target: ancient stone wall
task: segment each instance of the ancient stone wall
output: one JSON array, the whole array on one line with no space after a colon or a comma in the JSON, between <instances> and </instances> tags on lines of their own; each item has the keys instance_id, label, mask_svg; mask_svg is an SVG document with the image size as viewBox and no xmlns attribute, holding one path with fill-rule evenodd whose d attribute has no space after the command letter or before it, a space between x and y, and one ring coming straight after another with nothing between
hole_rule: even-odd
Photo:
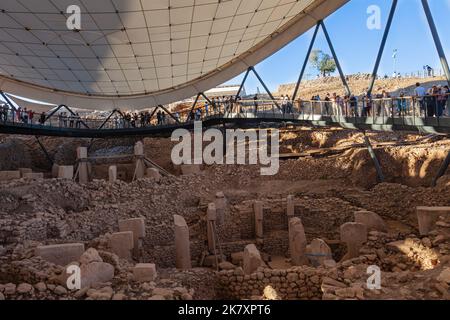
<instances>
[{"instance_id":1,"label":"ancient stone wall","mask_svg":"<svg viewBox=\"0 0 450 320\"><path fill-rule=\"evenodd\" d=\"M323 277L327 276L327 271L321 268L317 269L308 267L296 267L285 270L276 270L264 268L258 268L257 272L250 275L245 275L242 268L238 268L219 272L218 277L216 292L219 298L228 299L249 299L256 296L262 296L264 290L267 286L271 285L282 299L321 299L322 295L321 286Z\"/></svg>"}]
</instances>

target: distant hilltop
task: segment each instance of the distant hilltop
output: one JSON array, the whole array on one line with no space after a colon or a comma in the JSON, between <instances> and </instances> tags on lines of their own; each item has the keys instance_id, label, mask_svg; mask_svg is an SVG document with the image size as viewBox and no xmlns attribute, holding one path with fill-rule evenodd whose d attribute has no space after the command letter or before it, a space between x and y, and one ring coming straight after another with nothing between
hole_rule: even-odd
<instances>
[{"instance_id":1,"label":"distant hilltop","mask_svg":"<svg viewBox=\"0 0 450 320\"><path fill-rule=\"evenodd\" d=\"M388 78L382 78L377 80L374 87L374 93L384 90L389 91L393 96L399 95L400 91L404 90L407 95L412 95L417 82L420 82L424 87L428 88L434 85L447 85L445 78L441 76L433 77L427 77L425 78L416 76L414 77ZM298 96L302 99L309 100L313 96L317 95L324 96L328 93L332 94L335 92L340 95L345 95L345 91L340 77L327 77L311 80L304 80L301 84ZM366 92L370 82L371 74L356 74L347 76L347 81L353 94L357 95L361 95ZM275 96L288 95L292 97L295 87L295 82L290 84L283 84L279 86L277 92L273 92Z\"/></svg>"}]
</instances>

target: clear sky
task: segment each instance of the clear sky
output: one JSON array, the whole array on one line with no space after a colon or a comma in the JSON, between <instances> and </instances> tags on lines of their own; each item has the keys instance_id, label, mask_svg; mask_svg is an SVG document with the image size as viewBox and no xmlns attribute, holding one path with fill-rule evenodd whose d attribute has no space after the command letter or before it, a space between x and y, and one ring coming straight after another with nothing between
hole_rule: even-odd
<instances>
[{"instance_id":1,"label":"clear sky","mask_svg":"<svg viewBox=\"0 0 450 320\"><path fill-rule=\"evenodd\" d=\"M361 72L371 73L386 24L391 4L391 0L353 0L325 20L326 25L345 75ZM397 72L406 73L421 71L424 65L429 65L438 70L441 66L423 8L420 0L399 0L396 13L380 67L379 75L394 74L393 50L398 49L397 62ZM271 90L276 90L279 84L296 82L310 42L314 28L307 33L303 35L255 67L257 71ZM428 0L448 60L450 60L450 0ZM369 30L367 23L369 16L367 10L370 5L378 5L381 10L381 30ZM252 76L247 79L246 86L247 93L255 93L258 86L262 93L263 89L256 77ZM314 48L331 54L322 31L320 30ZM309 78L317 76L317 72L310 65L305 72ZM242 82L243 74L232 80L226 84L234 84Z\"/></svg>"}]
</instances>

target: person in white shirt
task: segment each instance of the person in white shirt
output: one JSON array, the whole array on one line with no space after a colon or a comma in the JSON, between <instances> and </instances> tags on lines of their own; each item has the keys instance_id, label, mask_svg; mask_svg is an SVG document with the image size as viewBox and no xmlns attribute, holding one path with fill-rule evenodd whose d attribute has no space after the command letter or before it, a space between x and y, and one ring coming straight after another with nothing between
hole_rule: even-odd
<instances>
[{"instance_id":1,"label":"person in white shirt","mask_svg":"<svg viewBox=\"0 0 450 320\"><path fill-rule=\"evenodd\" d=\"M426 94L426 89L423 87L422 87L420 83L416 83L416 87L414 91L414 95L417 103L419 106L419 116L424 110L424 97Z\"/></svg>"}]
</instances>

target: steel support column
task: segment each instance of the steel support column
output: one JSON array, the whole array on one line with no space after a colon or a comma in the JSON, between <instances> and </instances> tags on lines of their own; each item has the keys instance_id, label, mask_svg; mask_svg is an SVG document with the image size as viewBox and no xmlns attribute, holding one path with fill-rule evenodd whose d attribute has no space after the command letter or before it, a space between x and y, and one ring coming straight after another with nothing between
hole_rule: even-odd
<instances>
[{"instance_id":1,"label":"steel support column","mask_svg":"<svg viewBox=\"0 0 450 320\"><path fill-rule=\"evenodd\" d=\"M6 103L14 110L17 111L16 107L13 104L7 95L2 91L0 91L0 95L4 98Z\"/></svg>"},{"instance_id":2,"label":"steel support column","mask_svg":"<svg viewBox=\"0 0 450 320\"><path fill-rule=\"evenodd\" d=\"M49 119L57 112L61 109L64 108L70 112L73 116L77 116L76 115L68 106L64 105L60 105L48 115L46 117L44 121L44 123ZM90 129L88 125L82 120L80 118L80 123L81 123L88 129Z\"/></svg>"},{"instance_id":3,"label":"steel support column","mask_svg":"<svg viewBox=\"0 0 450 320\"><path fill-rule=\"evenodd\" d=\"M159 109L160 108L164 111L173 119L178 123L180 123L179 119L178 119L168 110L162 105L159 105Z\"/></svg>"},{"instance_id":4,"label":"steel support column","mask_svg":"<svg viewBox=\"0 0 450 320\"><path fill-rule=\"evenodd\" d=\"M50 163L52 166L54 162L53 160L50 156L44 145L40 141L38 136L35 136L36 140L38 143L38 144L44 153L47 159Z\"/></svg>"},{"instance_id":5,"label":"steel support column","mask_svg":"<svg viewBox=\"0 0 450 320\"><path fill-rule=\"evenodd\" d=\"M293 95L292 100L293 103L298 93L299 88L304 75L313 47L315 43L316 39L320 26L320 21L316 26L310 45L308 49L306 57L299 76Z\"/></svg>"},{"instance_id":6,"label":"steel support column","mask_svg":"<svg viewBox=\"0 0 450 320\"><path fill-rule=\"evenodd\" d=\"M281 108L266 85L263 81L262 79L256 71L254 67L251 67L251 69L259 81L263 86L265 90L274 103L277 107L277 108L281 110Z\"/></svg>"},{"instance_id":7,"label":"steel support column","mask_svg":"<svg viewBox=\"0 0 450 320\"><path fill-rule=\"evenodd\" d=\"M377 179L379 183L381 183L385 181L385 177L384 177L380 163L374 151L369 139L364 132L364 140L375 167L377 174Z\"/></svg>"},{"instance_id":8,"label":"steel support column","mask_svg":"<svg viewBox=\"0 0 450 320\"><path fill-rule=\"evenodd\" d=\"M346 79L340 64L336 53L330 37L323 21L319 22L322 27L325 36L336 64L336 66L339 72L340 76L345 88L346 92L347 95L351 95L351 91L349 87Z\"/></svg>"},{"instance_id":9,"label":"steel support column","mask_svg":"<svg viewBox=\"0 0 450 320\"><path fill-rule=\"evenodd\" d=\"M431 32L439 55L440 60L446 76L448 84L450 85L450 70L448 62L438 33L428 2L428 0L422 0L422 4L426 15Z\"/></svg>"},{"instance_id":10,"label":"steel support column","mask_svg":"<svg viewBox=\"0 0 450 320\"><path fill-rule=\"evenodd\" d=\"M437 181L443 176L444 176L447 170L450 165L450 151L449 151L446 158L442 164L436 176L433 180L432 182L432 186L435 187L437 185Z\"/></svg>"},{"instance_id":11,"label":"steel support column","mask_svg":"<svg viewBox=\"0 0 450 320\"><path fill-rule=\"evenodd\" d=\"M393 19L395 15L396 9L398 4L398 0L393 0L391 8L386 27L379 50L375 64L375 65L374 69L372 73L371 80L367 94L369 95L372 93L374 85L376 80L379 67L384 51L387 39L390 32L391 27Z\"/></svg>"},{"instance_id":12,"label":"steel support column","mask_svg":"<svg viewBox=\"0 0 450 320\"><path fill-rule=\"evenodd\" d=\"M191 109L190 108L190 112L188 114L186 122L190 121L191 119L191 115L194 110L197 103L199 99L201 94L199 93L198 93L195 100L194 101L194 102Z\"/></svg>"},{"instance_id":13,"label":"steel support column","mask_svg":"<svg viewBox=\"0 0 450 320\"><path fill-rule=\"evenodd\" d=\"M236 99L235 99L236 101L238 97L239 97L242 90L246 81L251 70L251 67L249 67L246 72L242 82L236 95Z\"/></svg>"}]
</instances>

